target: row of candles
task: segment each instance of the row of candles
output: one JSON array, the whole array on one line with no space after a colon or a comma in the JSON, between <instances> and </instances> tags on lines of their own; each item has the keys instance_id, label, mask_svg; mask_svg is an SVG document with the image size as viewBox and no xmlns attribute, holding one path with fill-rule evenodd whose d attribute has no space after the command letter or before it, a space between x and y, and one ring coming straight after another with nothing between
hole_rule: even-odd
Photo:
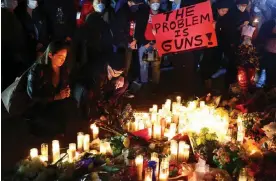
<instances>
[{"instance_id":1,"label":"row of candles","mask_svg":"<svg viewBox=\"0 0 276 181\"><path fill-rule=\"evenodd\" d=\"M149 132L149 136L155 139L161 140L166 136L170 141L177 133L194 132L199 133L202 128L209 128L209 131L216 133L220 141L224 142L227 138L227 135L229 123L229 119L228 114L221 115L223 114L211 106L207 106L204 101L199 101L199 108L197 101L189 102L188 106L186 107L181 104L181 96L176 97L176 102L172 103L170 99L169 99L162 105L162 109L158 110L158 106L154 105L150 108L149 113L134 113L135 121L133 122L128 122L125 126L125 130L132 132L148 128Z\"/></svg>"},{"instance_id":2,"label":"row of candles","mask_svg":"<svg viewBox=\"0 0 276 181\"><path fill-rule=\"evenodd\" d=\"M79 132L78 134L77 132L77 144L75 143L69 143L69 147L67 151L68 155L68 161L71 163L78 158L78 154L83 151L85 152L89 152L90 150L90 135L88 134L84 134L83 132ZM44 162L49 161L48 156L49 156L48 151L48 144L44 142L41 146L41 155L38 154L38 149L33 147L30 151L30 156L32 159L37 158ZM61 157L60 149L60 145L58 140L53 140L52 143L52 162L54 163L58 161ZM109 142L101 140L100 145L100 153L103 154L107 154L112 153L111 147ZM98 127L94 124L92 124L90 128L91 128L92 134L93 139L97 139L99 134L99 127ZM95 154L96 150L92 150Z\"/></svg>"}]
</instances>

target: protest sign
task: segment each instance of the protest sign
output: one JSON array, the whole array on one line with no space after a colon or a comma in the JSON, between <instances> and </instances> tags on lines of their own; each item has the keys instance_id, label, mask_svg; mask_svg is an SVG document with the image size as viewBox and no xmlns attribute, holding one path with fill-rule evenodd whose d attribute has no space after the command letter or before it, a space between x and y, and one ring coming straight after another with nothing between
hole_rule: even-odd
<instances>
[{"instance_id":1,"label":"protest sign","mask_svg":"<svg viewBox=\"0 0 276 181\"><path fill-rule=\"evenodd\" d=\"M186 7L173 11L153 16L152 19L153 26L156 32L156 43L158 51L160 56L167 53L176 52L195 49L206 47L212 47L217 46L217 40L214 27L213 26L213 17L212 12L211 5L209 1L205 2Z\"/></svg>"}]
</instances>

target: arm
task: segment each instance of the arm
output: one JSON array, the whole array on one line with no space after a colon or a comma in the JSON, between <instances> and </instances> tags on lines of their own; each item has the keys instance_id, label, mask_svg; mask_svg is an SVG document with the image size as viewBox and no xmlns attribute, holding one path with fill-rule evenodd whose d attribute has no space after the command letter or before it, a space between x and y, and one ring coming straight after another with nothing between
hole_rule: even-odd
<instances>
[{"instance_id":1,"label":"arm","mask_svg":"<svg viewBox=\"0 0 276 181\"><path fill-rule=\"evenodd\" d=\"M30 69L29 74L28 72L27 87L27 92L31 99L35 100L35 101L47 103L48 102L54 101L55 96L54 93L55 92L47 92L42 88L44 88L43 83L43 73L44 73L42 68L41 65L37 64L37 65Z\"/></svg>"}]
</instances>

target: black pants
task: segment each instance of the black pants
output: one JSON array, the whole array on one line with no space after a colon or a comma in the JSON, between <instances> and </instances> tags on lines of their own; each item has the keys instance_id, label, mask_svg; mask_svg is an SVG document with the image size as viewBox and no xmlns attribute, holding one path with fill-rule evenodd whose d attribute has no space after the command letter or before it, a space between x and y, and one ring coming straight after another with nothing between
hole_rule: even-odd
<instances>
[{"instance_id":1,"label":"black pants","mask_svg":"<svg viewBox=\"0 0 276 181\"><path fill-rule=\"evenodd\" d=\"M265 69L266 71L266 85L270 87L271 86L276 86L276 53L266 52L263 54L263 58L261 62L261 67Z\"/></svg>"}]
</instances>

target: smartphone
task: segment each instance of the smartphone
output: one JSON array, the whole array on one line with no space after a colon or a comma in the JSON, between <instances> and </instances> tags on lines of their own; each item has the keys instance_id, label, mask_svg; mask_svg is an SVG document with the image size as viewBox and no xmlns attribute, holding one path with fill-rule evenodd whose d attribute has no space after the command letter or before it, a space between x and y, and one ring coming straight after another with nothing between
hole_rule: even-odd
<instances>
[{"instance_id":1,"label":"smartphone","mask_svg":"<svg viewBox=\"0 0 276 181\"><path fill-rule=\"evenodd\" d=\"M81 12L77 12L76 17L77 20L79 20L81 15Z\"/></svg>"}]
</instances>

